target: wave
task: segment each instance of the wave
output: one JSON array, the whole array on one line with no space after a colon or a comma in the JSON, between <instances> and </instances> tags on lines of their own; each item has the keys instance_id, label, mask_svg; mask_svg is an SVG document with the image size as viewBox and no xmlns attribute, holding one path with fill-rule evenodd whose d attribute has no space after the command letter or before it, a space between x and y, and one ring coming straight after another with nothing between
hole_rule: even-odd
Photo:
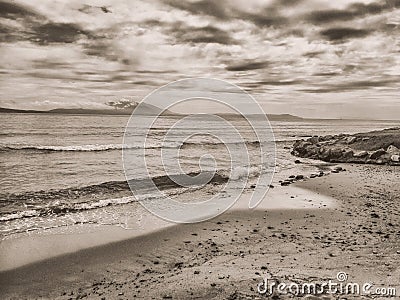
<instances>
[{"instance_id":1,"label":"wave","mask_svg":"<svg viewBox=\"0 0 400 300\"><path fill-rule=\"evenodd\" d=\"M29 145L8 145L0 146L0 151L36 151L51 152L56 151L54 152L63 151L80 151L84 152L93 151L101 151L118 150L122 150L125 146L121 144L90 144L88 145L81 145L59 146L51 145L47 146Z\"/></svg>"},{"instance_id":2,"label":"wave","mask_svg":"<svg viewBox=\"0 0 400 300\"><path fill-rule=\"evenodd\" d=\"M39 207L35 209L10 213L5 214L0 216L0 222L11 221L24 218L37 217L42 217L52 215L62 215L67 213L71 213L81 211L93 209L100 208L112 205L127 204L136 201L135 197L129 196L131 197L125 197L113 199L104 199L96 201L67 204L66 203L57 205L53 205L45 207Z\"/></svg>"},{"instance_id":3,"label":"wave","mask_svg":"<svg viewBox=\"0 0 400 300\"><path fill-rule=\"evenodd\" d=\"M135 145L113 144L88 144L86 145L70 145L66 146L52 145L3 145L0 146L0 151L6 152L9 151L26 151L49 152L80 152L103 151L107 151L127 149L142 149L144 145ZM209 146L238 145L243 144L240 142L223 143L221 142L188 142L184 143L170 142L158 143L146 143L146 149L176 148L195 147L201 146L205 147ZM258 145L261 143L258 141L250 141L245 143L248 145Z\"/></svg>"},{"instance_id":4,"label":"wave","mask_svg":"<svg viewBox=\"0 0 400 300\"><path fill-rule=\"evenodd\" d=\"M187 174L169 175L157 176L152 178L134 179L127 181L114 181L77 188L71 188L56 190L32 192L28 192L17 194L6 194L0 195L0 205L4 213L0 214L0 221L8 221L23 218L71 213L79 211L92 209L119 204L125 204L136 200L133 196L114 199L116 194L131 194L130 189L138 190L145 200L152 198L151 192L155 184L159 190L182 189L181 185L176 182L184 182L185 188L201 186L198 183L200 179L196 181L196 176L201 175L211 178L206 184L222 184L228 181L228 177L218 172L194 172ZM99 200L98 197L107 198ZM86 202L81 200L86 198Z\"/></svg>"},{"instance_id":5,"label":"wave","mask_svg":"<svg viewBox=\"0 0 400 300\"><path fill-rule=\"evenodd\" d=\"M0 214L0 222L11 221L24 218L52 216L100 208L113 205L118 205L130 203L139 200L148 200L159 195L152 194L154 185L161 191L173 190L176 193L181 193L203 187L205 178L209 179L205 184L225 184L229 179L234 180L240 180L248 175L251 177L260 173L260 167L237 167L231 171L225 170L219 170L216 172L193 172L186 174L169 175L157 176L152 178L138 179L132 179L128 181L114 181L77 188L71 188L56 190L33 192L29 192L18 194L6 194L0 195L0 203L3 213ZM137 199L131 195L131 188L140 192L141 197ZM120 198L114 198L117 194Z\"/></svg>"}]
</instances>

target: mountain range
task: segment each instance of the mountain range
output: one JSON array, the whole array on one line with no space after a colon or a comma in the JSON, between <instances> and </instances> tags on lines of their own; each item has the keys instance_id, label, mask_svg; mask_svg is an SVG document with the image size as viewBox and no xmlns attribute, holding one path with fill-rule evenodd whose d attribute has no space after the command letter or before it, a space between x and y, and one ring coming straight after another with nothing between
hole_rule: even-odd
<instances>
[{"instance_id":1,"label":"mountain range","mask_svg":"<svg viewBox=\"0 0 400 300\"><path fill-rule=\"evenodd\" d=\"M0 113L28 114L60 114L83 115L131 115L133 111L136 107L137 103L127 108L94 109L72 108L61 108L44 111L36 110L28 110L5 108L0 108ZM300 121L304 118L288 114L268 114L267 116L270 121ZM155 106L147 104L144 104L141 108L140 115L158 115L161 113L161 109ZM167 110L163 112L162 111L162 115L173 116L181 116L184 114L175 113ZM224 116L230 116L227 114L218 114ZM232 115L233 117L238 115Z\"/></svg>"}]
</instances>

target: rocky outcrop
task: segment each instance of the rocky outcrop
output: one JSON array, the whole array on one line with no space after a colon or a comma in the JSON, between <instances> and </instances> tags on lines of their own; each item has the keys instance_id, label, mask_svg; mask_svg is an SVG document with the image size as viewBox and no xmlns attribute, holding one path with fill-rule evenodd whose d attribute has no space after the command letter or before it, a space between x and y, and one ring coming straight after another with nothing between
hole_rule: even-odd
<instances>
[{"instance_id":1,"label":"rocky outcrop","mask_svg":"<svg viewBox=\"0 0 400 300\"><path fill-rule=\"evenodd\" d=\"M361 133L353 135L341 134L337 135L315 136L305 140L297 140L294 144L292 154L299 157L315 159L336 163L340 163L344 162L353 163L386 164L400 165L400 127L365 133Z\"/></svg>"}]
</instances>

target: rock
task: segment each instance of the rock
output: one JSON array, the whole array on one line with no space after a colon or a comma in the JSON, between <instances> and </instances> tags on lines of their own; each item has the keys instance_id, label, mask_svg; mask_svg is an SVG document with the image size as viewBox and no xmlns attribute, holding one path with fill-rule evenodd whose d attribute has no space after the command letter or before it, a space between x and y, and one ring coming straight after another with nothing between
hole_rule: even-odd
<instances>
[{"instance_id":1,"label":"rock","mask_svg":"<svg viewBox=\"0 0 400 300\"><path fill-rule=\"evenodd\" d=\"M200 274L200 271L199 270L195 270L194 273L194 274L198 275L196 274Z\"/></svg>"},{"instance_id":2,"label":"rock","mask_svg":"<svg viewBox=\"0 0 400 300\"><path fill-rule=\"evenodd\" d=\"M393 145L391 145L387 148L386 152L391 155L400 155L400 149Z\"/></svg>"},{"instance_id":3,"label":"rock","mask_svg":"<svg viewBox=\"0 0 400 300\"><path fill-rule=\"evenodd\" d=\"M296 180L300 180L304 179L304 176L300 174L299 176L298 174L295 178Z\"/></svg>"},{"instance_id":4,"label":"rock","mask_svg":"<svg viewBox=\"0 0 400 300\"><path fill-rule=\"evenodd\" d=\"M330 160L334 159L338 159L342 157L343 153L343 149L341 148L335 148L331 149L329 160L330 158Z\"/></svg>"},{"instance_id":5,"label":"rock","mask_svg":"<svg viewBox=\"0 0 400 300\"><path fill-rule=\"evenodd\" d=\"M312 173L310 176L310 178L314 178L318 176L318 174Z\"/></svg>"},{"instance_id":6,"label":"rock","mask_svg":"<svg viewBox=\"0 0 400 300\"><path fill-rule=\"evenodd\" d=\"M338 172L343 171L343 168L339 166L337 166L330 172L335 173L340 173Z\"/></svg>"},{"instance_id":7,"label":"rock","mask_svg":"<svg viewBox=\"0 0 400 300\"><path fill-rule=\"evenodd\" d=\"M301 162L301 161L297 159L297 160L294 161L295 164L300 164Z\"/></svg>"},{"instance_id":8,"label":"rock","mask_svg":"<svg viewBox=\"0 0 400 300\"><path fill-rule=\"evenodd\" d=\"M357 158L364 158L364 157L368 156L368 152L366 151L359 151L361 152L354 153L353 156Z\"/></svg>"},{"instance_id":9,"label":"rock","mask_svg":"<svg viewBox=\"0 0 400 300\"><path fill-rule=\"evenodd\" d=\"M339 134L332 136L313 136L307 139L298 140L294 142L292 154L299 157L322 160L327 162L336 163L356 163L379 164L392 164L397 165L400 158L400 145L398 142L399 133L400 129L395 128L393 129L383 130L384 134L373 132L369 133L372 135L360 134L355 135L343 134ZM373 145L385 145L380 149L373 151L369 148ZM294 163L302 163L298 159ZM393 155L399 155L392 158ZM335 170L335 172L341 170Z\"/></svg>"},{"instance_id":10,"label":"rock","mask_svg":"<svg viewBox=\"0 0 400 300\"><path fill-rule=\"evenodd\" d=\"M345 140L347 144L351 144L355 142L357 139L357 137L351 136L352 137L347 137Z\"/></svg>"},{"instance_id":11,"label":"rock","mask_svg":"<svg viewBox=\"0 0 400 300\"><path fill-rule=\"evenodd\" d=\"M178 262L176 263L175 263L174 267L177 268L181 268L183 266L183 262Z\"/></svg>"},{"instance_id":12,"label":"rock","mask_svg":"<svg viewBox=\"0 0 400 300\"><path fill-rule=\"evenodd\" d=\"M343 157L347 159L352 158L354 155L354 151L352 150L345 150L343 153Z\"/></svg>"},{"instance_id":13,"label":"rock","mask_svg":"<svg viewBox=\"0 0 400 300\"><path fill-rule=\"evenodd\" d=\"M324 160L328 160L329 156L330 158L331 153L331 149L328 149L324 147L320 147L319 151L319 155L320 159Z\"/></svg>"},{"instance_id":14,"label":"rock","mask_svg":"<svg viewBox=\"0 0 400 300\"><path fill-rule=\"evenodd\" d=\"M379 149L375 151L370 155L370 157L369 158L373 160L378 158L387 153L386 152L384 149Z\"/></svg>"},{"instance_id":15,"label":"rock","mask_svg":"<svg viewBox=\"0 0 400 300\"><path fill-rule=\"evenodd\" d=\"M394 162L400 162L400 155L391 155L390 160Z\"/></svg>"}]
</instances>

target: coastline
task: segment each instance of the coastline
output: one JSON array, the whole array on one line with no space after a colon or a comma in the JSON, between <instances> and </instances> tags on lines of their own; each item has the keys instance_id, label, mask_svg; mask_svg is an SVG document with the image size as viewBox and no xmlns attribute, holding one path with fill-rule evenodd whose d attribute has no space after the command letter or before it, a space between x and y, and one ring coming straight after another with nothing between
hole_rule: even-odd
<instances>
[{"instance_id":1,"label":"coastline","mask_svg":"<svg viewBox=\"0 0 400 300\"><path fill-rule=\"evenodd\" d=\"M392 183L399 179L400 175L389 166L346 165L346 172L295 183L296 187L306 188L320 196L325 195L337 199L337 207L310 209L258 209L254 211L232 210L214 219L196 224L176 225L136 237L82 250L35 263L9 271L0 273L3 288L1 293L3 298L18 297L46 297L66 299L81 297L103 297L114 299L138 297L145 298L188 299L192 298L237 299L241 297L259 297L257 285L267 273L279 280L307 281L334 278L339 271L347 272L353 282L372 282L376 285L399 286L400 267L397 262L400 256L398 212L400 204L396 199L400 191ZM284 187L281 191L289 191L290 187Z\"/></svg>"},{"instance_id":2,"label":"coastline","mask_svg":"<svg viewBox=\"0 0 400 300\"><path fill-rule=\"evenodd\" d=\"M130 217L126 224L114 225L91 225L93 224L70 225L65 228L63 227L51 228L47 230L41 230L30 233L17 234L0 242L0 251L2 254L0 258L0 272L15 269L30 264L39 262L44 260L94 247L103 246L108 244L138 237L156 232L170 227L179 226L179 224L167 222L148 212L141 206L136 204L135 208L137 217ZM229 211L249 211L249 213L258 210L279 210L302 209L316 209L326 207L334 207L335 203L334 199L313 193L308 190L293 186L290 187L270 189L263 201L255 209L251 210L247 206L251 193L251 189L246 190L244 194ZM124 205L117 207L112 207L123 213Z\"/></svg>"}]
</instances>

